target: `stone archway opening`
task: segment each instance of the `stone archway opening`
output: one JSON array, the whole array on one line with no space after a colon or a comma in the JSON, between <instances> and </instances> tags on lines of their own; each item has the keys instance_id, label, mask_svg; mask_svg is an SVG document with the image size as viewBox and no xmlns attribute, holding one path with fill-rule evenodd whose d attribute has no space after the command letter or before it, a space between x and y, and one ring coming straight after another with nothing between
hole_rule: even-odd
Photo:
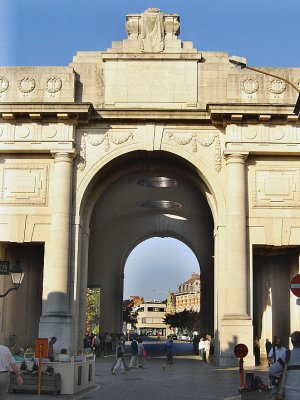
<instances>
[{"instance_id":1,"label":"stone archway opening","mask_svg":"<svg viewBox=\"0 0 300 400\"><path fill-rule=\"evenodd\" d=\"M201 319L204 332L214 332L214 226L212 214L206 195L209 195L209 191L195 170L192 169L189 163L167 153L161 152L148 153L140 152L126 156L119 160L112 162L109 174L99 171L94 191L102 192L98 197L90 211L89 231L87 287L101 287L101 296L100 325L102 331L120 332L122 328L122 311L124 266L128 256L136 245L146 239L153 237L174 237L189 246L201 264L202 294L206 301L201 311Z\"/></svg>"},{"instance_id":2,"label":"stone archway opening","mask_svg":"<svg viewBox=\"0 0 300 400\"><path fill-rule=\"evenodd\" d=\"M133 330L144 336L153 337L158 333L163 336L173 333L188 331L193 332L200 331L200 296L201 289L200 266L196 256L186 244L172 237L153 237L142 242L133 249L126 260L124 271L123 316L123 331L128 333ZM167 314L173 315L185 310L197 313L193 315L193 328L177 326L176 329L172 329L163 322ZM189 322L192 322L192 315Z\"/></svg>"}]
</instances>

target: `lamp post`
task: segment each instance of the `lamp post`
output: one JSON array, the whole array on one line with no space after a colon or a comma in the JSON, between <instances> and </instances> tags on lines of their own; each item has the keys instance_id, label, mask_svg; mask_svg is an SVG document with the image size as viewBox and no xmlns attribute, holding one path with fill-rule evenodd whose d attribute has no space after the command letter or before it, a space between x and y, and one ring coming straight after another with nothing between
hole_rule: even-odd
<instances>
[{"instance_id":1,"label":"lamp post","mask_svg":"<svg viewBox=\"0 0 300 400\"><path fill-rule=\"evenodd\" d=\"M20 286L21 285L25 274L21 267L20 262L21 261L17 260L15 265L11 268L10 273L13 286L14 287L9 288L4 294L0 294L0 298L3 298L7 296L9 292L13 290L17 290Z\"/></svg>"},{"instance_id":2,"label":"lamp post","mask_svg":"<svg viewBox=\"0 0 300 400\"><path fill-rule=\"evenodd\" d=\"M300 89L292 82L285 78L269 72L256 68L248 66L245 58L236 56L232 56L229 60L232 64L238 66L242 69L246 69L259 73L279 79L285 82L286 83L294 89L295 89L298 94L298 98L293 112L294 112L295 115L299 115L300 111Z\"/></svg>"}]
</instances>

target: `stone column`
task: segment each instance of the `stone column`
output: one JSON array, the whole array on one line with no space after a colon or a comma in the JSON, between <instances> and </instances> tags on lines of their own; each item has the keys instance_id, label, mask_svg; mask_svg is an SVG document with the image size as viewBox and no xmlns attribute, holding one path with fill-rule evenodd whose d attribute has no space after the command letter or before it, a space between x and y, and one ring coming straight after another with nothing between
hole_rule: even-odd
<instances>
[{"instance_id":1,"label":"stone column","mask_svg":"<svg viewBox=\"0 0 300 400\"><path fill-rule=\"evenodd\" d=\"M225 366L236 365L237 361L233 352L234 346L238 343L244 343L248 346L249 355L244 363L252 365L253 361L252 353L253 341L253 332L252 321L249 315L249 290L250 286L247 262L246 210L246 192L245 169L245 160L248 154L246 153L228 153L226 156L227 187L226 196L226 261L223 272L225 302L224 313L221 320L220 333L220 365Z\"/></svg>"},{"instance_id":2,"label":"stone column","mask_svg":"<svg viewBox=\"0 0 300 400\"><path fill-rule=\"evenodd\" d=\"M79 235L81 247L80 257L78 263L81 265L76 267L80 270L79 275L80 282L78 283L79 287L79 294L78 317L78 332L77 345L78 349L82 349L84 336L85 336L86 322L86 306L87 286L88 262L89 240L89 233L82 231L80 235Z\"/></svg>"},{"instance_id":3,"label":"stone column","mask_svg":"<svg viewBox=\"0 0 300 400\"><path fill-rule=\"evenodd\" d=\"M46 242L43 288L43 314L41 320L39 333L41 337L57 336L58 340L57 346L70 347L71 337L71 320L69 298L70 292L69 288L70 242L71 198L72 184L73 155L67 152L53 153L54 160L54 173L51 180L51 203L52 209L51 230L50 245Z\"/></svg>"},{"instance_id":4,"label":"stone column","mask_svg":"<svg viewBox=\"0 0 300 400\"><path fill-rule=\"evenodd\" d=\"M5 325L5 298L1 298L0 301L0 342L1 344L5 344L5 333L4 329ZM6 249L7 245L3 243L0 243L0 259L4 261L4 260L8 260L7 259ZM5 292L6 288L6 283L7 277L3 275L1 276L0 277L0 293L2 294Z\"/></svg>"},{"instance_id":5,"label":"stone column","mask_svg":"<svg viewBox=\"0 0 300 400\"><path fill-rule=\"evenodd\" d=\"M245 175L245 161L247 154L236 153L227 154L226 167L227 176L226 209L227 213L226 220L226 256L227 260L226 267L226 277L224 277L226 281L226 302L225 315L229 317L231 316L244 318L248 316L247 293L247 259L246 236L246 198Z\"/></svg>"}]
</instances>

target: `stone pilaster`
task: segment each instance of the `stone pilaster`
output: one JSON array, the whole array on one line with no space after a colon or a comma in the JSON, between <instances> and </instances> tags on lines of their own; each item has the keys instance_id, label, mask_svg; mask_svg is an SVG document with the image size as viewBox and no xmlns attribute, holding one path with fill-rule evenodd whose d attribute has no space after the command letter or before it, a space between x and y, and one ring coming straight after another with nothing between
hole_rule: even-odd
<instances>
[{"instance_id":1,"label":"stone pilaster","mask_svg":"<svg viewBox=\"0 0 300 400\"><path fill-rule=\"evenodd\" d=\"M70 261L70 233L71 211L71 201L73 158L73 154L66 152L53 153L54 160L54 173L52 179L53 183L51 197L52 212L50 245L46 244L43 289L43 313L40 324L40 336L45 337L54 336L58 336L58 346L70 347L71 333L71 323L69 291Z\"/></svg>"},{"instance_id":2,"label":"stone pilaster","mask_svg":"<svg viewBox=\"0 0 300 400\"><path fill-rule=\"evenodd\" d=\"M252 351L253 333L252 321L249 312L249 275L247 262L246 219L246 191L245 168L245 161L247 157L248 153L228 153L226 156L227 187L226 194L226 266L224 279L225 293L225 311L223 315L221 323L222 327L220 333L220 365L226 366L233 365L238 362L233 353L234 346L239 343L244 343L248 346L249 352L246 363L251 365L253 361Z\"/></svg>"},{"instance_id":3,"label":"stone pilaster","mask_svg":"<svg viewBox=\"0 0 300 400\"><path fill-rule=\"evenodd\" d=\"M1 298L0 301L0 343L3 344L5 343L5 333L4 329L5 319L5 313L4 315L5 309L5 298ZM6 247L8 246L4 243L0 243L0 260L7 260ZM6 288L6 276L1 275L3 276L0 276L0 293L2 294L5 292Z\"/></svg>"},{"instance_id":4,"label":"stone pilaster","mask_svg":"<svg viewBox=\"0 0 300 400\"><path fill-rule=\"evenodd\" d=\"M228 317L234 316L234 318L239 317L243 318L248 317L247 296L247 260L246 237L246 197L245 174L245 160L248 154L236 153L231 153L226 156L227 185L226 200L226 244L227 250L226 277L224 277L226 282L226 304L225 315Z\"/></svg>"}]
</instances>

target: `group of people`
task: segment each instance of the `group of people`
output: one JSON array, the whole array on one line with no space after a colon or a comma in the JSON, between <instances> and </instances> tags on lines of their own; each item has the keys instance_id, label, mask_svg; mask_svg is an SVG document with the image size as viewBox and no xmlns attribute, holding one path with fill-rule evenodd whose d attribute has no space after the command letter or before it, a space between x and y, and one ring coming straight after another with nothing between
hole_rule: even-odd
<instances>
[{"instance_id":1,"label":"group of people","mask_svg":"<svg viewBox=\"0 0 300 400\"><path fill-rule=\"evenodd\" d=\"M208 363L212 360L214 353L214 338L210 337L212 336L208 334L201 336L199 336L198 347L200 359L201 360ZM193 343L194 345L195 338L193 339Z\"/></svg>"},{"instance_id":2,"label":"group of people","mask_svg":"<svg viewBox=\"0 0 300 400\"><path fill-rule=\"evenodd\" d=\"M118 343L121 334L114 333L104 332L106 333L97 335L91 333L87 333L84 338L83 345L85 352L92 352L97 357L102 355L106 356L114 352Z\"/></svg>"},{"instance_id":3,"label":"group of people","mask_svg":"<svg viewBox=\"0 0 300 400\"><path fill-rule=\"evenodd\" d=\"M124 356L125 354L125 336L121 336L118 340L115 349L115 361L111 368L112 375L115 375L119 369L125 374L129 370L133 368L146 368L145 363L148 356L146 351L144 347L142 338L137 336L133 336L132 340L130 345L131 357L129 365L127 363Z\"/></svg>"}]
</instances>

